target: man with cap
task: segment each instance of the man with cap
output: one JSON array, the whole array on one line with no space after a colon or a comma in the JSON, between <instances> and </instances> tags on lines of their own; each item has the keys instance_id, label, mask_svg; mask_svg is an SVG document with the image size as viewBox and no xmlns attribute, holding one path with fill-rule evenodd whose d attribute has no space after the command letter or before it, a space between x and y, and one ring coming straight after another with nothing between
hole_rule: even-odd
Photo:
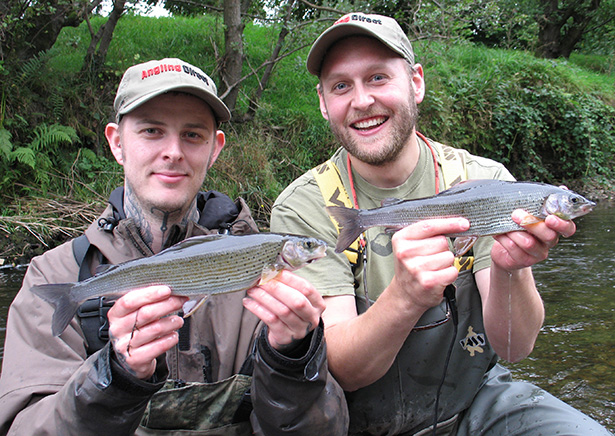
<instances>
[{"instance_id":1,"label":"man with cap","mask_svg":"<svg viewBox=\"0 0 615 436\"><path fill-rule=\"evenodd\" d=\"M417 106L426 95L422 66L416 63L410 42L394 18L352 12L344 16L321 34L310 50L306 68L320 80L317 87L321 111L341 146L331 159L294 181L277 199L272 212L271 230L317 236L328 243L327 257L299 272L323 294L329 369L347 393L351 435L457 434L465 436L523 434L609 434L597 423L534 385L512 381L509 372L498 364L498 355L509 361L518 361L530 354L544 319L544 308L532 276L531 265L545 259L560 236L569 237L575 232L575 223L551 216L525 230L477 241L471 254L456 260L444 235L466 231L470 224L464 218L428 219L391 234L382 228L370 228L350 251L335 253L339 224L324 208L332 205L373 209L390 198L413 199L434 195L462 179L514 179L501 164L438 143L416 132ZM519 224L527 214L523 210L514 211L512 219Z\"/></svg>"},{"instance_id":2,"label":"man with cap","mask_svg":"<svg viewBox=\"0 0 615 436\"><path fill-rule=\"evenodd\" d=\"M116 122L108 124L105 131L112 153L124 170L125 184L112 193L108 207L82 236L33 259L9 313L0 384L0 435L139 435L218 434L223 435L346 434L348 419L343 391L328 373L321 314L324 309L323 299L307 281L285 271L277 278L247 291L211 297L186 320L178 315L186 299L172 295L168 286L152 286L130 291L113 303L101 298L86 301L65 331L56 337L51 332L52 307L29 291L33 285L74 282L91 276L100 264L115 264L148 256L188 237L216 233L247 234L258 230L244 202L214 191L200 192L204 178L225 144L225 135L217 126L231 117L228 109L218 97L214 82L198 68L179 59L163 59L132 66L123 75L115 100Z\"/></svg>"}]
</instances>

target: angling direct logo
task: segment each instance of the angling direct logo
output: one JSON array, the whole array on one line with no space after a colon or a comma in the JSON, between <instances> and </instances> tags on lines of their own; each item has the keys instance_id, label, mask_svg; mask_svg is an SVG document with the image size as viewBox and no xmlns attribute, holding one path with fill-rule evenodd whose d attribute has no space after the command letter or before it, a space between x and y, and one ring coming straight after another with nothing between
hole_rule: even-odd
<instances>
[{"instance_id":1,"label":"angling direct logo","mask_svg":"<svg viewBox=\"0 0 615 436\"><path fill-rule=\"evenodd\" d=\"M141 80L144 80L150 77L156 76L163 73L170 72L183 72L200 80L204 82L206 86L209 86L209 82L206 76L195 70L188 65L170 64L160 64L153 68L145 69L141 71Z\"/></svg>"},{"instance_id":2,"label":"angling direct logo","mask_svg":"<svg viewBox=\"0 0 615 436\"><path fill-rule=\"evenodd\" d=\"M471 357L475 357L474 356L476 352L483 353L484 351L483 347L486 345L486 342L484 334L474 332L473 327L469 325L468 332L465 338L460 341L460 343L463 349L469 352Z\"/></svg>"},{"instance_id":3,"label":"angling direct logo","mask_svg":"<svg viewBox=\"0 0 615 436\"><path fill-rule=\"evenodd\" d=\"M346 23L351 21L359 21L367 23L377 24L382 25L382 20L381 20L377 18L372 18L361 15L356 14L352 14L343 17L338 20L334 23L334 25L342 23Z\"/></svg>"}]
</instances>

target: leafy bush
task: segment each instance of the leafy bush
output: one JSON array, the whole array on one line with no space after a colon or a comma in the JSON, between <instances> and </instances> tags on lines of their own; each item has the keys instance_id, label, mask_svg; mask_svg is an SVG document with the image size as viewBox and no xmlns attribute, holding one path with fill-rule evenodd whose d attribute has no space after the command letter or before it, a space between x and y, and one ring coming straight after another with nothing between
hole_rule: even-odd
<instances>
[{"instance_id":1,"label":"leafy bush","mask_svg":"<svg viewBox=\"0 0 615 436\"><path fill-rule=\"evenodd\" d=\"M581 178L615 179L612 162L615 155L615 99L612 57L574 55L569 61L537 60L530 52L487 48L465 43L415 42L416 57L424 65L427 94L420 107L419 131L430 137L504 162L518 179L537 179L552 183ZM20 66L0 65L2 102L0 113L0 188L6 195L23 196L32 188L67 193L81 199L104 197L122 181L120 167L111 159L104 135L104 126L110 120L114 95L123 71L136 62L175 56L200 66L219 83L217 59L224 50L222 19L214 16L197 17L151 18L129 15L120 20L110 47L104 72L97 78L79 73L90 37L86 25L64 29L51 51ZM297 176L328 158L337 146L326 121L321 117L315 88L317 80L304 69L308 46L277 63L252 123L226 123L227 145L206 181L206 187L245 197L265 227L271 205L281 190ZM246 74L266 60L277 37L277 29L254 24L246 26L244 37L246 56L244 70ZM246 109L253 91L259 85L255 76L244 81L237 108ZM22 188L14 182L34 179L30 188ZM105 20L96 16L91 23L96 30Z\"/></svg>"},{"instance_id":2,"label":"leafy bush","mask_svg":"<svg viewBox=\"0 0 615 436\"><path fill-rule=\"evenodd\" d=\"M607 162L615 155L614 107L609 104L613 94L606 92L594 73L576 74L579 69L562 60L557 62L537 59L525 52L488 49L469 45L458 45L451 47L433 45L426 47L426 78L428 93L421 109L420 129L427 135L469 150L473 153L493 158L505 164L517 178L539 180L552 183L598 175L615 176L613 166ZM435 59L434 66L429 68L430 59Z\"/></svg>"}]
</instances>

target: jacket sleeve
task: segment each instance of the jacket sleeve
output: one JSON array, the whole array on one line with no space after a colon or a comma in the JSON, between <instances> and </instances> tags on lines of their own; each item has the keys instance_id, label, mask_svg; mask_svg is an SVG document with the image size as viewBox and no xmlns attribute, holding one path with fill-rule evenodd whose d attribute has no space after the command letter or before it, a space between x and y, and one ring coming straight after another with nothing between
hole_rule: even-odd
<instances>
[{"instance_id":1,"label":"jacket sleeve","mask_svg":"<svg viewBox=\"0 0 615 436\"><path fill-rule=\"evenodd\" d=\"M257 343L252 386L252 394L253 411L251 417L251 422L256 435L286 434L291 435L313 435L317 434L336 435L346 435L348 431L349 417L343 391L328 371L327 366L323 321L306 339L309 343L309 348L302 358L290 358L281 354L271 347L267 340L267 327L263 328L258 338Z\"/></svg>"},{"instance_id":2,"label":"jacket sleeve","mask_svg":"<svg viewBox=\"0 0 615 436\"><path fill-rule=\"evenodd\" d=\"M50 305L33 295L30 288L33 283L43 283L44 274L38 269L40 263L30 267L22 288L10 308L7 325L7 331L0 382L0 435L133 435L149 399L162 385L166 377L166 366L163 361L159 362L155 379L150 383L136 379L122 369L111 356L111 349L108 345L87 358L84 341L76 321L72 321L68 328L58 337L52 336L50 325L53 310Z\"/></svg>"}]
</instances>

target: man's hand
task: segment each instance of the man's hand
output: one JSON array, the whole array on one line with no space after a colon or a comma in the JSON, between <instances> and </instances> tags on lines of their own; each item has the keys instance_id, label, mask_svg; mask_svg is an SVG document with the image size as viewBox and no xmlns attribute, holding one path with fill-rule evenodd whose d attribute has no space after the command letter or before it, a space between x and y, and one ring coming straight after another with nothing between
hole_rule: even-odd
<instances>
[{"instance_id":1,"label":"man's hand","mask_svg":"<svg viewBox=\"0 0 615 436\"><path fill-rule=\"evenodd\" d=\"M576 227L573 221L561 219L554 215L549 215L544 221L523 226L527 231L516 231L494 236L496 242L491 253L493 263L499 267L509 272L531 266L546 259L550 249L557 245L560 236L569 237L575 233ZM529 217L528 213L520 209L513 211L512 219L521 226L524 220Z\"/></svg>"},{"instance_id":2,"label":"man's hand","mask_svg":"<svg viewBox=\"0 0 615 436\"><path fill-rule=\"evenodd\" d=\"M440 303L443 297L444 288L456 280L458 272L454 265L454 256L449 247L445 234L463 232L469 228L469 222L462 218L424 220L406 227L396 232L392 239L393 251L395 258L395 275L391 283L385 292L395 292L400 300L405 302L413 312L418 309L421 313L430 308Z\"/></svg>"},{"instance_id":3,"label":"man's hand","mask_svg":"<svg viewBox=\"0 0 615 436\"><path fill-rule=\"evenodd\" d=\"M269 328L268 339L271 346L281 352L292 348L310 332L318 326L321 315L325 308L324 300L315 288L307 281L288 271L282 271L276 278L248 290L247 296L244 300L244 307L264 322Z\"/></svg>"},{"instance_id":4,"label":"man's hand","mask_svg":"<svg viewBox=\"0 0 615 436\"><path fill-rule=\"evenodd\" d=\"M153 375L156 367L155 359L178 343L178 335L177 331L183 324L183 319L179 316L172 314L180 310L187 298L171 295L171 289L166 286L152 286L131 291L118 299L108 313L110 341L120 364L128 371L140 379L146 380Z\"/></svg>"}]
</instances>

